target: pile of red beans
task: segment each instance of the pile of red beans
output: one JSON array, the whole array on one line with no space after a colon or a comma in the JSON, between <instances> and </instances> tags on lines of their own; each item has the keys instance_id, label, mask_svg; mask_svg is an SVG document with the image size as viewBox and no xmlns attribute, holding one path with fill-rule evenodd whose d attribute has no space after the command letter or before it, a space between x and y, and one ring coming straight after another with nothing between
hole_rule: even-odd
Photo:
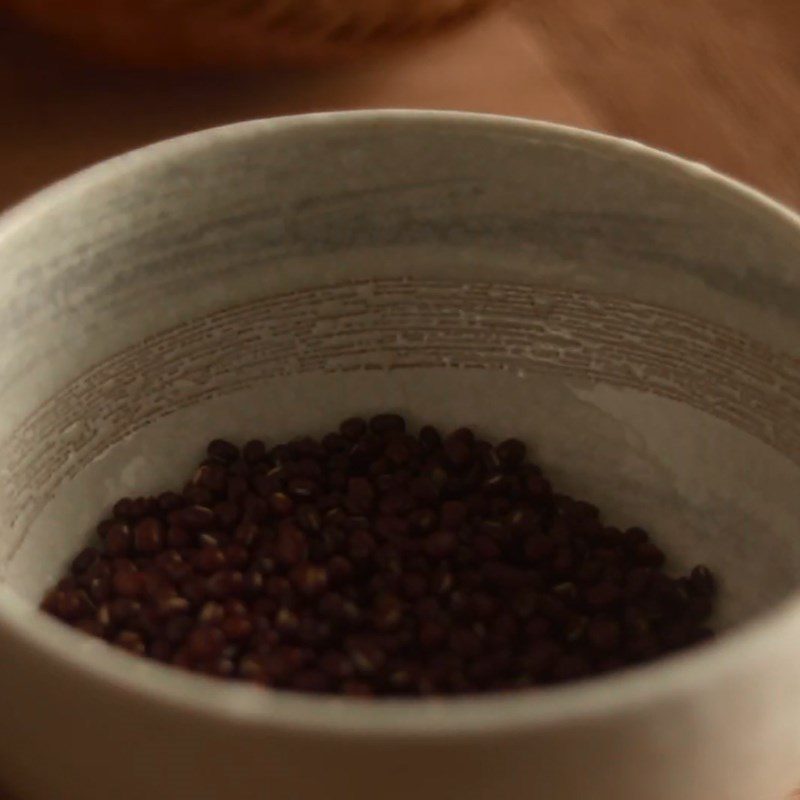
<instances>
[{"instance_id":1,"label":"pile of red beans","mask_svg":"<svg viewBox=\"0 0 800 800\"><path fill-rule=\"evenodd\" d=\"M43 598L42 609L70 625L131 653L200 673L284 689L362 696L456 694L521 689L570 681L645 662L708 639L716 582L708 568L698 565L687 576L671 577L664 572L665 555L642 528L619 529L603 522L596 506L557 493L517 438L492 445L465 427L445 435L429 425L412 434L402 416L386 413L368 419L351 418L320 439L307 437L272 446L253 439L240 448L222 439L210 442L206 457L182 491L119 500L97 529L97 543L76 555L66 576Z\"/></svg>"}]
</instances>

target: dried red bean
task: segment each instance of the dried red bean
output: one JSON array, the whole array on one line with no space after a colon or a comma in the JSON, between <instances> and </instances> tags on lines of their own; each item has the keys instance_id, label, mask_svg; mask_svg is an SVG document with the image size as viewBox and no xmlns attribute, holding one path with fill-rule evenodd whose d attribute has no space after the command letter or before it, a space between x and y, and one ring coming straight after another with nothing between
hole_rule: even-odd
<instances>
[{"instance_id":1,"label":"dried red bean","mask_svg":"<svg viewBox=\"0 0 800 800\"><path fill-rule=\"evenodd\" d=\"M194 483L189 483L184 489L182 493L185 501L185 505L209 508L214 504L216 497L213 491L203 486L198 485Z\"/></svg>"},{"instance_id":2,"label":"dried red bean","mask_svg":"<svg viewBox=\"0 0 800 800\"><path fill-rule=\"evenodd\" d=\"M115 503L112 509L112 513L115 519L120 520L127 520L132 516L133 500L128 497L123 497Z\"/></svg>"},{"instance_id":3,"label":"dried red bean","mask_svg":"<svg viewBox=\"0 0 800 800\"><path fill-rule=\"evenodd\" d=\"M466 504L460 501L446 501L441 505L440 514L440 523L443 528L450 529L458 529L464 524L467 518L468 512Z\"/></svg>"},{"instance_id":4,"label":"dried red bean","mask_svg":"<svg viewBox=\"0 0 800 800\"><path fill-rule=\"evenodd\" d=\"M615 620L608 618L598 618L589 623L587 631L587 639L596 648L603 651L615 651L619 645L621 633L619 624Z\"/></svg>"},{"instance_id":5,"label":"dried red bean","mask_svg":"<svg viewBox=\"0 0 800 800\"><path fill-rule=\"evenodd\" d=\"M193 565L198 572L206 574L213 573L223 568L226 564L225 554L220 547L212 544L203 544L202 549L193 551Z\"/></svg>"},{"instance_id":6,"label":"dried red bean","mask_svg":"<svg viewBox=\"0 0 800 800\"><path fill-rule=\"evenodd\" d=\"M432 533L425 541L425 550L432 558L439 559L445 558L450 555L455 551L458 541L456 534L449 530L440 530Z\"/></svg>"},{"instance_id":7,"label":"dried red bean","mask_svg":"<svg viewBox=\"0 0 800 800\"><path fill-rule=\"evenodd\" d=\"M134 544L135 548L138 553L147 554L157 553L162 549L164 536L164 523L159 519L155 517L145 517L137 522L134 528Z\"/></svg>"},{"instance_id":8,"label":"dried red bean","mask_svg":"<svg viewBox=\"0 0 800 800\"><path fill-rule=\"evenodd\" d=\"M707 567L703 565L697 565L691 572L689 580L691 589L695 594L707 597L713 596L716 591L716 581L713 575Z\"/></svg>"},{"instance_id":9,"label":"dried red bean","mask_svg":"<svg viewBox=\"0 0 800 800\"><path fill-rule=\"evenodd\" d=\"M177 549L186 548L190 546L192 542L192 534L186 529L172 524L167 530L166 535L166 543L168 547Z\"/></svg>"},{"instance_id":10,"label":"dried red bean","mask_svg":"<svg viewBox=\"0 0 800 800\"><path fill-rule=\"evenodd\" d=\"M376 434L384 434L397 432L401 433L405 431L406 424L404 418L397 414L385 413L374 416L370 419L369 426L370 430Z\"/></svg>"},{"instance_id":11,"label":"dried red bean","mask_svg":"<svg viewBox=\"0 0 800 800\"><path fill-rule=\"evenodd\" d=\"M369 558L374 553L375 547L375 539L365 530L355 530L349 538L348 545L348 553L352 560L357 561L364 561Z\"/></svg>"},{"instance_id":12,"label":"dried red bean","mask_svg":"<svg viewBox=\"0 0 800 800\"><path fill-rule=\"evenodd\" d=\"M136 655L144 655L146 651L146 645L141 635L137 632L127 630L123 630L115 636L114 643L120 647Z\"/></svg>"},{"instance_id":13,"label":"dried red bean","mask_svg":"<svg viewBox=\"0 0 800 800\"><path fill-rule=\"evenodd\" d=\"M650 542L645 542L636 546L634 556L637 563L644 566L659 567L664 564L666 559L664 554L657 546Z\"/></svg>"},{"instance_id":14,"label":"dried red bean","mask_svg":"<svg viewBox=\"0 0 800 800\"><path fill-rule=\"evenodd\" d=\"M122 597L127 598L131 598L139 596L144 591L144 578L142 574L137 572L118 571L113 574L112 585L115 592Z\"/></svg>"},{"instance_id":15,"label":"dried red bean","mask_svg":"<svg viewBox=\"0 0 800 800\"><path fill-rule=\"evenodd\" d=\"M312 505L304 504L297 507L296 513L295 517L298 525L304 530L311 533L320 531L322 527L322 516L319 510Z\"/></svg>"},{"instance_id":16,"label":"dried red bean","mask_svg":"<svg viewBox=\"0 0 800 800\"><path fill-rule=\"evenodd\" d=\"M203 465L197 470L192 480L193 483L214 493L223 493L227 485L227 471L224 466L218 463L211 462Z\"/></svg>"},{"instance_id":17,"label":"dried red bean","mask_svg":"<svg viewBox=\"0 0 800 800\"><path fill-rule=\"evenodd\" d=\"M267 451L265 443L261 440L255 439L247 442L242 449L242 459L249 464L253 464L265 460L267 456Z\"/></svg>"},{"instance_id":18,"label":"dried red bean","mask_svg":"<svg viewBox=\"0 0 800 800\"><path fill-rule=\"evenodd\" d=\"M215 439L184 492L122 499L97 527L99 546L78 553L65 577L43 598L42 609L84 632L159 661L221 677L239 677L266 685L312 692L339 692L356 696L502 690L577 679L644 661L705 640L717 584L707 567L697 566L687 578L669 578L663 571L664 554L641 528L618 529L604 525L596 506L555 494L539 468L527 462L525 443L511 438L494 447L464 427L443 438L429 425L412 437L399 414L382 414L369 421L354 417L320 440L302 437L268 451L262 440L250 440L240 452L233 443Z\"/></svg>"},{"instance_id":19,"label":"dried red bean","mask_svg":"<svg viewBox=\"0 0 800 800\"><path fill-rule=\"evenodd\" d=\"M239 641L246 640L251 635L253 628L253 624L247 617L241 616L229 616L224 619L221 624L221 629L226 638L231 641Z\"/></svg>"},{"instance_id":20,"label":"dried red bean","mask_svg":"<svg viewBox=\"0 0 800 800\"><path fill-rule=\"evenodd\" d=\"M292 566L300 563L306 559L308 551L308 543L305 533L292 521L285 521L280 524L275 549L275 555L281 563L287 566Z\"/></svg>"},{"instance_id":21,"label":"dried red bean","mask_svg":"<svg viewBox=\"0 0 800 800\"><path fill-rule=\"evenodd\" d=\"M367 423L362 417L353 417L342 422L339 429L342 436L351 441L355 441L363 437L367 430Z\"/></svg>"},{"instance_id":22,"label":"dried red bean","mask_svg":"<svg viewBox=\"0 0 800 800\"><path fill-rule=\"evenodd\" d=\"M158 496L157 500L160 511L165 512L176 510L184 505L184 501L181 495L175 492L167 491Z\"/></svg>"},{"instance_id":23,"label":"dried red bean","mask_svg":"<svg viewBox=\"0 0 800 800\"><path fill-rule=\"evenodd\" d=\"M326 590L329 581L328 572L325 567L306 562L297 566L292 570L291 577L292 583L300 594L311 597L321 594Z\"/></svg>"},{"instance_id":24,"label":"dried red bean","mask_svg":"<svg viewBox=\"0 0 800 800\"><path fill-rule=\"evenodd\" d=\"M468 462L471 456L471 450L470 445L461 438L451 435L445 439L443 446L444 454L449 463L457 467L462 467Z\"/></svg>"},{"instance_id":25,"label":"dried red bean","mask_svg":"<svg viewBox=\"0 0 800 800\"><path fill-rule=\"evenodd\" d=\"M215 516L213 510L205 506L197 505L192 505L171 513L171 521L175 524L191 530L206 530L211 529L215 521Z\"/></svg>"},{"instance_id":26,"label":"dried red bean","mask_svg":"<svg viewBox=\"0 0 800 800\"><path fill-rule=\"evenodd\" d=\"M287 488L288 493L296 500L304 500L312 497L318 493L319 487L314 479L307 477L297 477L289 480Z\"/></svg>"},{"instance_id":27,"label":"dried red bean","mask_svg":"<svg viewBox=\"0 0 800 800\"><path fill-rule=\"evenodd\" d=\"M208 596L220 599L223 599L244 593L244 577L241 572L233 570L222 570L215 573L209 577L206 583L206 591Z\"/></svg>"},{"instance_id":28,"label":"dried red bean","mask_svg":"<svg viewBox=\"0 0 800 800\"><path fill-rule=\"evenodd\" d=\"M216 520L222 529L230 529L237 525L240 517L240 508L236 503L230 500L226 500L215 504L212 509Z\"/></svg>"},{"instance_id":29,"label":"dried red bean","mask_svg":"<svg viewBox=\"0 0 800 800\"><path fill-rule=\"evenodd\" d=\"M496 456L501 465L505 468L512 467L516 467L522 464L526 456L526 447L524 443L518 439L510 438L499 444L495 449Z\"/></svg>"},{"instance_id":30,"label":"dried red bean","mask_svg":"<svg viewBox=\"0 0 800 800\"><path fill-rule=\"evenodd\" d=\"M190 633L186 641L186 646L189 656L194 659L209 659L217 656L221 653L225 646L226 640L221 628L210 626L204 626L195 629Z\"/></svg>"},{"instance_id":31,"label":"dried red bean","mask_svg":"<svg viewBox=\"0 0 800 800\"><path fill-rule=\"evenodd\" d=\"M85 548L72 560L70 570L75 575L79 575L88 571L95 563L99 557L99 553L97 549L92 547Z\"/></svg>"},{"instance_id":32,"label":"dried red bean","mask_svg":"<svg viewBox=\"0 0 800 800\"><path fill-rule=\"evenodd\" d=\"M361 477L354 477L349 480L347 486L346 504L349 510L355 514L366 514L371 510L375 496L375 491L372 485L368 479Z\"/></svg>"},{"instance_id":33,"label":"dried red bean","mask_svg":"<svg viewBox=\"0 0 800 800\"><path fill-rule=\"evenodd\" d=\"M117 557L126 555L129 551L131 543L131 531L129 525L123 522L118 522L111 525L106 534L104 543L106 552L109 556Z\"/></svg>"},{"instance_id":34,"label":"dried red bean","mask_svg":"<svg viewBox=\"0 0 800 800\"><path fill-rule=\"evenodd\" d=\"M230 442L222 439L215 439L207 446L207 452L210 457L225 462L234 462L239 456L239 448Z\"/></svg>"}]
</instances>

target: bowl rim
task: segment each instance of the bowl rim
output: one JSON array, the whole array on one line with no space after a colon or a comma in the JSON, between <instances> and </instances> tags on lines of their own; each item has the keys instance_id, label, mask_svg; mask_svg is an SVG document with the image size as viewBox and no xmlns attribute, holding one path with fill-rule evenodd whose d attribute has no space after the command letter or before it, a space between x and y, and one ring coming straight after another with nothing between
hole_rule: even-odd
<instances>
[{"instance_id":1,"label":"bowl rim","mask_svg":"<svg viewBox=\"0 0 800 800\"><path fill-rule=\"evenodd\" d=\"M702 691L728 676L764 662L788 637L800 637L800 590L712 643L646 666L570 685L494 695L423 699L351 699L336 697L311 697L292 692L268 690L194 675L131 656L87 637L46 616L4 584L0 588L0 625L11 639L45 661L72 672L76 677L179 712L233 724L352 736L468 736L487 732L541 729L568 722L625 714L643 706ZM57 182L0 215L0 243L19 226L33 223L53 206L79 201L82 193L168 159L188 157L226 143L268 138L277 132L304 131L310 135L333 128L367 128L384 125L446 130L455 127L488 134L508 133L536 141L559 141L638 163L641 168L669 173L736 200L783 228L792 228L800 235L800 215L759 191L702 165L631 140L553 123L504 116L452 111L386 109L382 110L326 112L252 120L211 128L164 140L108 159Z\"/></svg>"}]
</instances>

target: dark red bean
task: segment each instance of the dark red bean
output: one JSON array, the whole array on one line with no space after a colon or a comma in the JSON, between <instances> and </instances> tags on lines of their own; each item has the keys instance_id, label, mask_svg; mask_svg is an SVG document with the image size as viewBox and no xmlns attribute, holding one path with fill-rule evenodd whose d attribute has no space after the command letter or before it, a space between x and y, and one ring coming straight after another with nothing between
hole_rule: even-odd
<instances>
[{"instance_id":1,"label":"dark red bean","mask_svg":"<svg viewBox=\"0 0 800 800\"><path fill-rule=\"evenodd\" d=\"M134 544L135 548L138 553L147 554L157 553L162 549L164 541L164 523L159 519L155 517L145 517L137 522L134 528Z\"/></svg>"},{"instance_id":2,"label":"dark red bean","mask_svg":"<svg viewBox=\"0 0 800 800\"><path fill-rule=\"evenodd\" d=\"M347 680L353 677L355 673L355 669L351 660L344 653L337 651L328 651L322 655L319 662L321 670L327 674L330 679L337 681Z\"/></svg>"},{"instance_id":3,"label":"dark red bean","mask_svg":"<svg viewBox=\"0 0 800 800\"><path fill-rule=\"evenodd\" d=\"M412 572L406 572L401 579L401 585L404 596L411 600L416 600L426 595L428 591L428 582L423 574Z\"/></svg>"},{"instance_id":4,"label":"dark red bean","mask_svg":"<svg viewBox=\"0 0 800 800\"><path fill-rule=\"evenodd\" d=\"M215 504L212 508L216 521L222 529L230 529L235 527L240 517L240 508L236 503L230 500L226 500Z\"/></svg>"},{"instance_id":5,"label":"dark red bean","mask_svg":"<svg viewBox=\"0 0 800 800\"><path fill-rule=\"evenodd\" d=\"M468 511L466 504L460 501L447 501L442 504L440 511L440 524L443 528L450 529L458 529L466 522Z\"/></svg>"},{"instance_id":6,"label":"dark red bean","mask_svg":"<svg viewBox=\"0 0 800 800\"><path fill-rule=\"evenodd\" d=\"M620 590L612 584L608 583L603 583L596 586L590 587L585 591L585 595L587 603L591 608L604 608L612 606L619 602L622 594Z\"/></svg>"},{"instance_id":7,"label":"dark red bean","mask_svg":"<svg viewBox=\"0 0 800 800\"><path fill-rule=\"evenodd\" d=\"M697 565L691 572L689 580L691 591L695 594L706 597L712 597L716 592L716 581L710 570L705 565Z\"/></svg>"},{"instance_id":8,"label":"dark red bean","mask_svg":"<svg viewBox=\"0 0 800 800\"><path fill-rule=\"evenodd\" d=\"M443 442L444 454L448 462L456 467L463 467L470 459L472 452L469 444L462 439L451 435Z\"/></svg>"},{"instance_id":9,"label":"dark red bean","mask_svg":"<svg viewBox=\"0 0 800 800\"><path fill-rule=\"evenodd\" d=\"M618 529L604 524L597 507L554 492L539 468L527 462L525 444L512 438L495 447L464 427L444 438L430 425L411 436L399 414L382 414L368 422L355 417L319 440L305 436L267 450L262 440L250 440L241 451L232 443L216 439L183 492L121 499L97 528L99 544L76 555L69 572L42 600L42 609L76 628L139 655L218 677L247 679L265 685L311 692L339 692L355 696L425 694L504 690L572 680L646 661L707 639L717 581L707 568L699 565L686 577L671 578L662 571L665 556L642 528Z\"/></svg>"},{"instance_id":10,"label":"dark red bean","mask_svg":"<svg viewBox=\"0 0 800 800\"><path fill-rule=\"evenodd\" d=\"M193 564L196 570L201 573L208 574L213 573L223 568L226 564L225 555L221 548L215 545L205 545L199 550L193 551Z\"/></svg>"},{"instance_id":11,"label":"dark red bean","mask_svg":"<svg viewBox=\"0 0 800 800\"><path fill-rule=\"evenodd\" d=\"M379 672L386 662L387 657L385 652L378 643L363 637L350 637L345 642L346 651L355 669L356 673L362 676L374 675Z\"/></svg>"},{"instance_id":12,"label":"dark red bean","mask_svg":"<svg viewBox=\"0 0 800 800\"><path fill-rule=\"evenodd\" d=\"M422 508L414 511L408 515L407 519L412 531L423 534L432 532L436 527L438 523L438 516L432 509L426 508Z\"/></svg>"},{"instance_id":13,"label":"dark red bean","mask_svg":"<svg viewBox=\"0 0 800 800\"><path fill-rule=\"evenodd\" d=\"M183 495L185 502L184 506L197 506L205 508L213 506L216 499L215 493L211 490L203 486L191 483L183 489Z\"/></svg>"},{"instance_id":14,"label":"dark red bean","mask_svg":"<svg viewBox=\"0 0 800 800\"><path fill-rule=\"evenodd\" d=\"M518 439L510 438L499 444L495 450L498 459L501 465L506 468L519 466L525 460L526 454L526 447L524 443Z\"/></svg>"},{"instance_id":15,"label":"dark red bean","mask_svg":"<svg viewBox=\"0 0 800 800\"><path fill-rule=\"evenodd\" d=\"M242 459L249 464L254 464L265 460L267 456L267 449L265 443L261 440L255 439L247 442L242 449Z\"/></svg>"},{"instance_id":16,"label":"dark red bean","mask_svg":"<svg viewBox=\"0 0 800 800\"><path fill-rule=\"evenodd\" d=\"M356 530L350 535L348 543L348 553L351 559L355 561L364 561L372 556L376 546L374 538L365 530Z\"/></svg>"},{"instance_id":17,"label":"dark red bean","mask_svg":"<svg viewBox=\"0 0 800 800\"><path fill-rule=\"evenodd\" d=\"M424 451L428 452L432 452L438 449L441 445L442 438L440 433L435 427L428 425L421 427L419 434L419 441Z\"/></svg>"},{"instance_id":18,"label":"dark red bean","mask_svg":"<svg viewBox=\"0 0 800 800\"><path fill-rule=\"evenodd\" d=\"M570 681L583 677L589 673L590 669L589 665L585 659L580 656L574 655L564 655L557 660L553 668L553 674L556 679L560 681Z\"/></svg>"},{"instance_id":19,"label":"dark red bean","mask_svg":"<svg viewBox=\"0 0 800 800\"><path fill-rule=\"evenodd\" d=\"M666 559L664 554L657 546L650 542L645 542L636 546L634 556L637 563L644 566L655 567L659 567L663 565Z\"/></svg>"},{"instance_id":20,"label":"dark red bean","mask_svg":"<svg viewBox=\"0 0 800 800\"><path fill-rule=\"evenodd\" d=\"M192 480L193 483L214 493L223 493L227 485L227 470L220 464L212 462L212 463L202 465L196 472Z\"/></svg>"},{"instance_id":21,"label":"dark red bean","mask_svg":"<svg viewBox=\"0 0 800 800\"><path fill-rule=\"evenodd\" d=\"M239 524L235 530L233 538L235 542L241 545L245 548L249 548L256 543L259 538L260 531L258 525L250 521L246 521Z\"/></svg>"},{"instance_id":22,"label":"dark red bean","mask_svg":"<svg viewBox=\"0 0 800 800\"><path fill-rule=\"evenodd\" d=\"M115 644L133 654L138 655L144 655L146 651L146 646L142 636L137 632L127 630L123 630L117 634L114 640Z\"/></svg>"},{"instance_id":23,"label":"dark red bean","mask_svg":"<svg viewBox=\"0 0 800 800\"><path fill-rule=\"evenodd\" d=\"M304 530L310 533L321 531L323 521L321 512L315 506L307 504L303 504L297 507L295 517L298 525Z\"/></svg>"},{"instance_id":24,"label":"dark red bean","mask_svg":"<svg viewBox=\"0 0 800 800\"><path fill-rule=\"evenodd\" d=\"M286 577L276 575L268 578L264 586L264 591L267 596L279 600L286 600L292 596L292 589L290 581Z\"/></svg>"},{"instance_id":25,"label":"dark red bean","mask_svg":"<svg viewBox=\"0 0 800 800\"><path fill-rule=\"evenodd\" d=\"M321 594L326 590L329 580L328 572L326 567L306 562L295 567L291 573L291 579L293 584L299 593L308 597L312 597Z\"/></svg>"},{"instance_id":26,"label":"dark red bean","mask_svg":"<svg viewBox=\"0 0 800 800\"><path fill-rule=\"evenodd\" d=\"M300 563L307 558L308 550L308 542L304 532L292 522L284 521L280 525L276 542L275 553L278 560L286 566L292 566Z\"/></svg>"},{"instance_id":27,"label":"dark red bean","mask_svg":"<svg viewBox=\"0 0 800 800\"><path fill-rule=\"evenodd\" d=\"M319 487L316 481L311 478L305 477L298 477L289 480L287 488L289 495L296 500L304 500L312 497L318 493Z\"/></svg>"},{"instance_id":28,"label":"dark red bean","mask_svg":"<svg viewBox=\"0 0 800 800\"><path fill-rule=\"evenodd\" d=\"M55 590L46 596L42 604L43 608L58 617L64 620L70 620L79 618L84 612L84 604L79 594L76 590L64 589Z\"/></svg>"},{"instance_id":29,"label":"dark red bean","mask_svg":"<svg viewBox=\"0 0 800 800\"><path fill-rule=\"evenodd\" d=\"M245 546L238 543L233 543L223 547L222 550L226 564L235 569L241 569L247 566L250 560L250 554Z\"/></svg>"},{"instance_id":30,"label":"dark red bean","mask_svg":"<svg viewBox=\"0 0 800 800\"><path fill-rule=\"evenodd\" d=\"M171 513L171 521L175 524L191 530L208 530L213 527L215 520L215 516L212 509L204 506L196 505L192 505Z\"/></svg>"},{"instance_id":31,"label":"dark red bean","mask_svg":"<svg viewBox=\"0 0 800 800\"><path fill-rule=\"evenodd\" d=\"M192 534L186 529L178 526L172 525L166 530L166 543L168 547L178 549L189 547L192 542Z\"/></svg>"},{"instance_id":32,"label":"dark red bean","mask_svg":"<svg viewBox=\"0 0 800 800\"><path fill-rule=\"evenodd\" d=\"M371 510L375 497L375 491L372 485L368 479L360 477L354 477L349 480L347 485L346 504L349 510L355 514L363 514L367 513Z\"/></svg>"},{"instance_id":33,"label":"dark red bean","mask_svg":"<svg viewBox=\"0 0 800 800\"><path fill-rule=\"evenodd\" d=\"M126 521L132 517L132 512L134 507L133 500L127 496L117 501L113 507L112 512L115 519L123 521Z\"/></svg>"},{"instance_id":34,"label":"dark red bean","mask_svg":"<svg viewBox=\"0 0 800 800\"><path fill-rule=\"evenodd\" d=\"M225 636L220 628L212 626L203 626L192 631L187 638L186 643L187 652L191 658L201 660L210 659L220 655L225 646L226 642Z\"/></svg>"},{"instance_id":35,"label":"dark red bean","mask_svg":"<svg viewBox=\"0 0 800 800\"><path fill-rule=\"evenodd\" d=\"M111 596L112 587L111 586L111 580L110 576L101 576L93 578L89 581L88 590L89 595L92 601L96 604L102 603L108 600Z\"/></svg>"},{"instance_id":36,"label":"dark red bean","mask_svg":"<svg viewBox=\"0 0 800 800\"><path fill-rule=\"evenodd\" d=\"M647 542L649 538L648 534L644 529L637 527L631 527L625 531L622 537L622 542L631 547L636 547Z\"/></svg>"},{"instance_id":37,"label":"dark red bean","mask_svg":"<svg viewBox=\"0 0 800 800\"><path fill-rule=\"evenodd\" d=\"M453 531L447 530L440 530L432 533L425 541L425 549L427 554L436 559L446 558L454 552L457 546L458 540L456 535Z\"/></svg>"},{"instance_id":38,"label":"dark red bean","mask_svg":"<svg viewBox=\"0 0 800 800\"><path fill-rule=\"evenodd\" d=\"M353 417L342 422L339 429L342 436L351 441L355 441L363 437L367 430L367 423L362 417Z\"/></svg>"},{"instance_id":39,"label":"dark red bean","mask_svg":"<svg viewBox=\"0 0 800 800\"><path fill-rule=\"evenodd\" d=\"M223 619L220 627L227 640L236 642L248 639L254 629L252 623L246 616L230 616Z\"/></svg>"},{"instance_id":40,"label":"dark red bean","mask_svg":"<svg viewBox=\"0 0 800 800\"><path fill-rule=\"evenodd\" d=\"M376 630L383 632L397 629L403 621L404 615L404 607L402 601L396 596L392 594L383 594L377 598L371 614L373 624Z\"/></svg>"},{"instance_id":41,"label":"dark red bean","mask_svg":"<svg viewBox=\"0 0 800 800\"><path fill-rule=\"evenodd\" d=\"M208 596L219 599L224 599L244 593L244 577L241 572L233 570L221 570L211 575L207 580L206 585L206 591Z\"/></svg>"},{"instance_id":42,"label":"dark red bean","mask_svg":"<svg viewBox=\"0 0 800 800\"><path fill-rule=\"evenodd\" d=\"M619 625L615 620L607 618L598 618L591 621L588 626L587 633L587 639L593 646L599 650L606 651L615 651L620 643L621 630Z\"/></svg>"},{"instance_id":43,"label":"dark red bean","mask_svg":"<svg viewBox=\"0 0 800 800\"><path fill-rule=\"evenodd\" d=\"M242 476L233 475L228 478L226 493L228 500L237 503L241 503L242 499L246 496L249 490L249 485L247 479Z\"/></svg>"},{"instance_id":44,"label":"dark red bean","mask_svg":"<svg viewBox=\"0 0 800 800\"><path fill-rule=\"evenodd\" d=\"M159 495L157 499L159 509L164 512L169 512L178 509L184 505L184 500L182 496L176 492L168 491Z\"/></svg>"},{"instance_id":45,"label":"dark red bean","mask_svg":"<svg viewBox=\"0 0 800 800\"><path fill-rule=\"evenodd\" d=\"M207 450L209 457L228 463L236 460L239 456L239 448L230 442L222 439L216 439L209 443Z\"/></svg>"},{"instance_id":46,"label":"dark red bean","mask_svg":"<svg viewBox=\"0 0 800 800\"><path fill-rule=\"evenodd\" d=\"M353 565L347 558L337 555L332 558L328 564L328 574L330 582L334 585L338 585L349 582L353 575Z\"/></svg>"},{"instance_id":47,"label":"dark red bean","mask_svg":"<svg viewBox=\"0 0 800 800\"><path fill-rule=\"evenodd\" d=\"M139 596L144 590L144 578L142 574L137 572L118 571L113 574L112 585L115 592L122 597L127 598L133 598Z\"/></svg>"},{"instance_id":48,"label":"dark red bean","mask_svg":"<svg viewBox=\"0 0 800 800\"><path fill-rule=\"evenodd\" d=\"M296 673L291 682L291 687L298 691L317 693L327 691L331 685L331 679L322 669L308 669Z\"/></svg>"},{"instance_id":49,"label":"dark red bean","mask_svg":"<svg viewBox=\"0 0 800 800\"><path fill-rule=\"evenodd\" d=\"M73 575L80 575L86 572L95 564L99 557L99 553L97 549L93 547L86 547L72 560L70 569Z\"/></svg>"},{"instance_id":50,"label":"dark red bean","mask_svg":"<svg viewBox=\"0 0 800 800\"><path fill-rule=\"evenodd\" d=\"M404 418L397 414L385 413L374 416L370 420L369 427L372 432L378 434L396 433L401 433L405 431L406 424Z\"/></svg>"},{"instance_id":51,"label":"dark red bean","mask_svg":"<svg viewBox=\"0 0 800 800\"><path fill-rule=\"evenodd\" d=\"M108 555L114 557L124 556L128 554L131 546L131 531L128 523L118 522L110 526L106 534L105 541L105 549Z\"/></svg>"},{"instance_id":52,"label":"dark red bean","mask_svg":"<svg viewBox=\"0 0 800 800\"><path fill-rule=\"evenodd\" d=\"M419 502L425 504L433 504L437 501L440 492L440 488L434 481L429 478L424 476L413 478L409 485L409 491L412 497Z\"/></svg>"}]
</instances>

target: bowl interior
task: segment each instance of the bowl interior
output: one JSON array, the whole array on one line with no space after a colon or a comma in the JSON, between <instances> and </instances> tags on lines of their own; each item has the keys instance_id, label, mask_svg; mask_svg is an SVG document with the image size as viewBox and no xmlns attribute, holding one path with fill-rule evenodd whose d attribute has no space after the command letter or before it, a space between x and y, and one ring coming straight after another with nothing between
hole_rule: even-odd
<instances>
[{"instance_id":1,"label":"bowl interior","mask_svg":"<svg viewBox=\"0 0 800 800\"><path fill-rule=\"evenodd\" d=\"M668 552L675 570L705 562L722 576L721 625L747 620L794 593L799 583L800 453L800 287L792 269L800 254L800 226L788 215L702 172L629 145L550 126L450 115L366 114L252 123L169 142L100 167L28 203L0 225L0 326L13 333L1 358L0 557L6 588L35 604L117 496L151 493L180 485L211 437L284 439L301 433L320 433L350 414L395 408L418 422L474 426L489 437L524 437L559 489L599 504L610 524L644 524Z\"/></svg>"}]
</instances>

